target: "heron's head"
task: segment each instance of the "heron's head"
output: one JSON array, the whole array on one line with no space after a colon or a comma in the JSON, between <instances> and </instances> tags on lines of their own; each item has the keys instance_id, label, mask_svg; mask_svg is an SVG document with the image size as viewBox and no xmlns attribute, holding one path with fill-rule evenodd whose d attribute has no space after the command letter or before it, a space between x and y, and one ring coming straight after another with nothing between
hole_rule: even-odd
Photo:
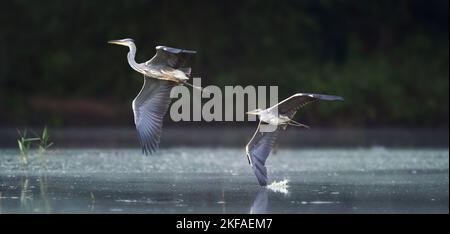
<instances>
[{"instance_id":1,"label":"heron's head","mask_svg":"<svg viewBox=\"0 0 450 234\"><path fill-rule=\"evenodd\" d=\"M248 112L246 112L246 114L251 115L260 115L263 110L258 108L258 109L253 110Z\"/></svg>"},{"instance_id":2,"label":"heron's head","mask_svg":"<svg viewBox=\"0 0 450 234\"><path fill-rule=\"evenodd\" d=\"M125 39L116 40L112 40L108 41L108 43L113 44L121 45L125 46L129 46L134 43L134 40L129 38L125 38Z\"/></svg>"}]
</instances>

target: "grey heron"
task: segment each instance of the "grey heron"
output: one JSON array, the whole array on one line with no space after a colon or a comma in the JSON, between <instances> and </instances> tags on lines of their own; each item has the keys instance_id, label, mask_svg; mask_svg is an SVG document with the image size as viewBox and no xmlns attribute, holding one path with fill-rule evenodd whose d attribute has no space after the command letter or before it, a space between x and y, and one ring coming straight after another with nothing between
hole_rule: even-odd
<instances>
[{"instance_id":1,"label":"grey heron","mask_svg":"<svg viewBox=\"0 0 450 234\"><path fill-rule=\"evenodd\" d=\"M138 72L144 75L144 82L141 90L132 103L132 107L134 114L134 120L143 154L150 154L157 150L159 146L162 129L163 119L166 113L171 100L170 93L172 87L182 84L190 84L186 82L189 78L192 69L185 64L190 56L196 53L196 51L180 49L163 46L156 46L156 53L153 58L143 63L137 63L135 60L136 48L133 39L126 38L126 39L108 41L108 43L126 46L130 49L127 56L128 63L131 67Z\"/></svg>"},{"instance_id":2,"label":"grey heron","mask_svg":"<svg viewBox=\"0 0 450 234\"><path fill-rule=\"evenodd\" d=\"M309 128L308 126L297 122L292 119L295 114L300 108L309 103L320 100L332 101L344 99L342 97L329 95L302 93L298 93L265 110L259 109L247 112L247 114L258 115L260 120L257 128L252 138L246 146L246 155L249 162L258 181L261 186L266 186L268 182L267 171L265 163L270 153L278 135L281 130L285 130L289 125L294 126ZM273 131L261 131L261 123L266 123L273 127Z\"/></svg>"}]
</instances>

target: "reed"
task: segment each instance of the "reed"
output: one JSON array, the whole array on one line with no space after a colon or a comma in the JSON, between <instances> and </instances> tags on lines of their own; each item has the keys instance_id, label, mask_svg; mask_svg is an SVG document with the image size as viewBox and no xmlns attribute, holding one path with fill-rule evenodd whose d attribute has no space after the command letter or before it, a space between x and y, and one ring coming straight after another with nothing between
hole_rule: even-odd
<instances>
[{"instance_id":1,"label":"reed","mask_svg":"<svg viewBox=\"0 0 450 234\"><path fill-rule=\"evenodd\" d=\"M33 132L34 137L29 137L28 134L29 130L25 129L23 131L17 130L19 137L17 140L18 146L20 152L19 157L20 162L23 169L28 169L29 162L33 159L29 156L34 145L37 145L37 155L40 161L41 169L46 169L47 161L46 153L49 147L53 145L53 144L49 139L48 127L44 127L41 134L37 134Z\"/></svg>"}]
</instances>

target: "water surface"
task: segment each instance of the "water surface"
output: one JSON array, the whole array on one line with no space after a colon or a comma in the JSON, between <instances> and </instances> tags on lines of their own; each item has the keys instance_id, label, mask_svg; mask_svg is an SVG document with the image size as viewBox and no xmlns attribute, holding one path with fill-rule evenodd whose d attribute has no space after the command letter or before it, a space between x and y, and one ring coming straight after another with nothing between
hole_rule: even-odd
<instances>
[{"instance_id":1,"label":"water surface","mask_svg":"<svg viewBox=\"0 0 450 234\"><path fill-rule=\"evenodd\" d=\"M269 180L276 181L289 180L287 189L276 191L259 187L242 149L204 148L173 148L160 150L156 155L145 157L136 149L63 149L51 150L46 154L46 165L34 154L30 155L31 161L26 170L21 167L17 150L0 150L0 213L6 213L448 213L449 149L391 149L379 148L276 150L267 161Z\"/></svg>"}]
</instances>

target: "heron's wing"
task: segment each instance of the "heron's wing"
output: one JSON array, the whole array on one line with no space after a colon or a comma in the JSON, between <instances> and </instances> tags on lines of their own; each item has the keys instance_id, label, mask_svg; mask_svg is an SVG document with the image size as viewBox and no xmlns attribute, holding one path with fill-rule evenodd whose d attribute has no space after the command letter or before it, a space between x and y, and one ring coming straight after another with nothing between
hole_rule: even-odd
<instances>
[{"instance_id":1,"label":"heron's wing","mask_svg":"<svg viewBox=\"0 0 450 234\"><path fill-rule=\"evenodd\" d=\"M184 68L185 66L186 61L188 60L190 56L196 53L196 51L174 48L163 46L157 46L156 49L156 53L154 57L145 63L147 65L159 65L168 66L175 69Z\"/></svg>"},{"instance_id":2,"label":"heron's wing","mask_svg":"<svg viewBox=\"0 0 450 234\"><path fill-rule=\"evenodd\" d=\"M279 103L271 108L272 109L278 108L278 113L285 115L291 116L292 115L300 108L311 102L313 102L319 100L325 100L330 101L339 100L343 100L343 98L339 96L325 95L321 94L301 93L297 93Z\"/></svg>"},{"instance_id":3,"label":"heron's wing","mask_svg":"<svg viewBox=\"0 0 450 234\"><path fill-rule=\"evenodd\" d=\"M247 145L246 148L246 152L248 159L257 178L260 185L262 186L266 186L268 181L267 172L265 165L266 160L268 157L279 133L279 126L275 131L269 132L264 132L260 131L261 125L261 120L253 137Z\"/></svg>"},{"instance_id":4,"label":"heron's wing","mask_svg":"<svg viewBox=\"0 0 450 234\"><path fill-rule=\"evenodd\" d=\"M138 136L142 149L143 153L147 154L155 151L159 146L162 129L163 119L166 113L171 100L170 97L171 88L175 85L172 82L145 77L144 78L144 84L140 92L134 100L132 104L134 115L135 124L138 132Z\"/></svg>"}]
</instances>

